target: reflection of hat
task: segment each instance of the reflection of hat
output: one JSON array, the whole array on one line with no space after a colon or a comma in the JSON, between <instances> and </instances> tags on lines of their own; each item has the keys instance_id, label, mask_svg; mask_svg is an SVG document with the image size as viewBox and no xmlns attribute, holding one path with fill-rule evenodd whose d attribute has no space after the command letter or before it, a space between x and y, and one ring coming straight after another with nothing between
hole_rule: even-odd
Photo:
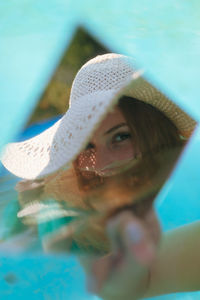
<instances>
[{"instance_id":1,"label":"reflection of hat","mask_svg":"<svg viewBox=\"0 0 200 300\"><path fill-rule=\"evenodd\" d=\"M51 127L35 137L23 142L9 144L6 148L2 160L2 162L7 169L17 176L28 179L33 179L44 176L56 171L72 161L86 144L100 121L112 106L122 95L131 96L157 107L161 111L175 124L183 136L189 136L195 126L196 122L165 96L144 79L139 72L134 69L132 60L126 56L115 54L106 54L94 58L89 61L80 69L75 78L72 87L70 98L70 107L64 116Z\"/></svg>"}]
</instances>

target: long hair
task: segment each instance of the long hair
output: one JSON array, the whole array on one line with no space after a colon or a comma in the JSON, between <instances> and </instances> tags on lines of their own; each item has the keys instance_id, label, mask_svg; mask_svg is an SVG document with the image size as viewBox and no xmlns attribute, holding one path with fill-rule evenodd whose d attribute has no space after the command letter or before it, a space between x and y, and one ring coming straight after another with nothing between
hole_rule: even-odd
<instances>
[{"instance_id":1,"label":"long hair","mask_svg":"<svg viewBox=\"0 0 200 300\"><path fill-rule=\"evenodd\" d=\"M124 116L131 131L133 137L134 145L136 144L142 154L143 155L147 153L152 154L160 151L164 149L169 149L173 147L180 146L184 146L185 142L181 137L175 124L160 111L156 107L134 98L123 96L119 101L118 105L122 112Z\"/></svg>"}]
</instances>

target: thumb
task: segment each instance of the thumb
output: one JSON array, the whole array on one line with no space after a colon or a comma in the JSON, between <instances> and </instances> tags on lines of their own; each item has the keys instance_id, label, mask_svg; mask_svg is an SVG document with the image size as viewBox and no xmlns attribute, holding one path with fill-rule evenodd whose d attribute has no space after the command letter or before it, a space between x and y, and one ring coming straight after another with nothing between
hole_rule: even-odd
<instances>
[{"instance_id":1,"label":"thumb","mask_svg":"<svg viewBox=\"0 0 200 300\"><path fill-rule=\"evenodd\" d=\"M152 262L155 257L156 253L156 246L150 234L150 230L142 220L135 216L131 212L127 212L123 212L116 216L110 220L107 226L107 233L110 238L111 242L111 246L113 253L124 252L128 255L132 256L139 263L147 267Z\"/></svg>"}]
</instances>

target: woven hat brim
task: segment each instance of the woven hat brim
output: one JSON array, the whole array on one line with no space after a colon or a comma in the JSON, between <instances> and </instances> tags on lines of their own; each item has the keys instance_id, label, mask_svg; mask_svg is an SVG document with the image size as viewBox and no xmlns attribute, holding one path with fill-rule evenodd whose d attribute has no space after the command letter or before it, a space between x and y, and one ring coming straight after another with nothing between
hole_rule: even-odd
<instances>
[{"instance_id":1,"label":"woven hat brim","mask_svg":"<svg viewBox=\"0 0 200 300\"><path fill-rule=\"evenodd\" d=\"M2 163L10 172L19 177L31 180L41 178L53 173L63 168L67 168L86 145L100 122L122 95L130 96L139 99L156 107L164 113L176 125L179 130L181 135L185 136L189 136L196 126L196 122L181 109L142 77L134 74L121 88L93 93L88 95L82 96L79 100L74 102L63 117L51 127L33 138L22 142L8 144L4 152L2 159Z\"/></svg>"},{"instance_id":2,"label":"woven hat brim","mask_svg":"<svg viewBox=\"0 0 200 300\"><path fill-rule=\"evenodd\" d=\"M128 96L135 98L151 105L155 107L163 113L175 124L179 131L180 135L186 138L189 138L194 130L197 124L197 122L189 115L182 109L171 100L162 92L156 88L145 79L143 77L139 77L137 80L133 80L122 90L122 94Z\"/></svg>"}]
</instances>

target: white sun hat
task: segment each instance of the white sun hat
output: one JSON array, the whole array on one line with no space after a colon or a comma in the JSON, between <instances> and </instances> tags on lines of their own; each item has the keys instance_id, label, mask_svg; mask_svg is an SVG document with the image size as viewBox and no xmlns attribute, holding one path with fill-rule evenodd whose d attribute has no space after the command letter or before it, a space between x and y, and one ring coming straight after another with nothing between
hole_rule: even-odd
<instances>
[{"instance_id":1,"label":"white sun hat","mask_svg":"<svg viewBox=\"0 0 200 300\"><path fill-rule=\"evenodd\" d=\"M3 165L12 173L19 177L26 179L34 179L43 177L55 172L62 168L66 168L75 158L85 146L100 122L106 114L118 100L123 95L129 96L150 104L162 111L177 127L182 136L189 137L195 126L196 122L162 93L142 77L142 73L135 68L133 60L131 58L118 54L110 53L95 57L82 66L76 76L72 85L69 108L63 117L51 127L35 137L22 142L8 144L5 149L3 154L2 161Z\"/></svg>"}]
</instances>

